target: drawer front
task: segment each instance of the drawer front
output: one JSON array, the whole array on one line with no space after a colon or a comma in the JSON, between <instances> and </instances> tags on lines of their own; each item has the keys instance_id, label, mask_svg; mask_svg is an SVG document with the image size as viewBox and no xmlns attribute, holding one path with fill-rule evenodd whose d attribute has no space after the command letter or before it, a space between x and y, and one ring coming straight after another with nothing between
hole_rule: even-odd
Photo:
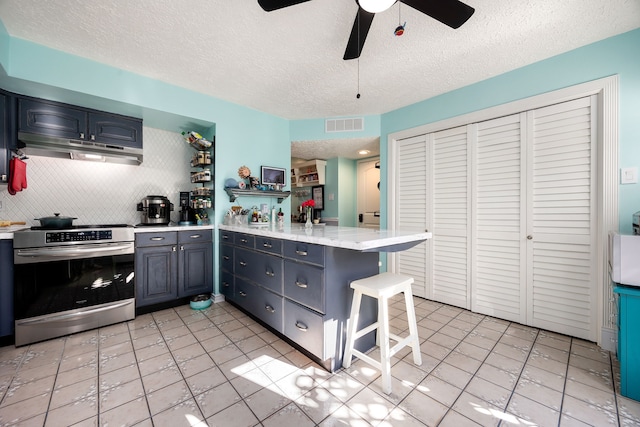
<instances>
[{"instance_id":1,"label":"drawer front","mask_svg":"<svg viewBox=\"0 0 640 427\"><path fill-rule=\"evenodd\" d=\"M219 235L220 243L226 243L233 244L234 242L234 236L236 233L224 230L219 230Z\"/></svg>"},{"instance_id":2,"label":"drawer front","mask_svg":"<svg viewBox=\"0 0 640 427\"><path fill-rule=\"evenodd\" d=\"M256 297L258 293L258 286L251 283L235 276L234 281L234 302L243 308L250 313L255 313L257 305L256 302Z\"/></svg>"},{"instance_id":3,"label":"drawer front","mask_svg":"<svg viewBox=\"0 0 640 427\"><path fill-rule=\"evenodd\" d=\"M289 241L285 241L284 246L284 257L290 258L304 262L320 265L320 266L324 266L324 246L301 242Z\"/></svg>"},{"instance_id":4,"label":"drawer front","mask_svg":"<svg viewBox=\"0 0 640 427\"><path fill-rule=\"evenodd\" d=\"M160 246L177 244L177 232L145 232L141 233L135 233L135 246L137 247Z\"/></svg>"},{"instance_id":5,"label":"drawer front","mask_svg":"<svg viewBox=\"0 0 640 427\"><path fill-rule=\"evenodd\" d=\"M324 272L323 268L300 263L290 260L285 260L284 289L284 295L288 298L322 313L325 313L325 297Z\"/></svg>"},{"instance_id":6,"label":"drawer front","mask_svg":"<svg viewBox=\"0 0 640 427\"><path fill-rule=\"evenodd\" d=\"M246 234L238 233L234 233L234 243L235 245L254 249L255 240L255 236Z\"/></svg>"},{"instance_id":7,"label":"drawer front","mask_svg":"<svg viewBox=\"0 0 640 427\"><path fill-rule=\"evenodd\" d=\"M222 270L220 277L220 293L225 296L225 300L229 300L234 301L234 277L232 273L228 271Z\"/></svg>"},{"instance_id":8,"label":"drawer front","mask_svg":"<svg viewBox=\"0 0 640 427\"><path fill-rule=\"evenodd\" d=\"M234 257L233 251L234 249L232 245L226 244L221 244L220 247L220 267L230 272L234 272L234 267L233 263Z\"/></svg>"},{"instance_id":9,"label":"drawer front","mask_svg":"<svg viewBox=\"0 0 640 427\"><path fill-rule=\"evenodd\" d=\"M288 337L316 356L323 360L325 359L323 352L324 342L323 317L317 313L293 302L285 298L284 315L284 335Z\"/></svg>"},{"instance_id":10,"label":"drawer front","mask_svg":"<svg viewBox=\"0 0 640 427\"><path fill-rule=\"evenodd\" d=\"M283 272L284 270L283 259L273 255L236 248L234 254L234 273L249 279L281 295L283 294Z\"/></svg>"},{"instance_id":11,"label":"drawer front","mask_svg":"<svg viewBox=\"0 0 640 427\"><path fill-rule=\"evenodd\" d=\"M255 248L258 250L267 252L279 255L283 255L282 254L283 241L282 240L265 237L259 236L255 236Z\"/></svg>"},{"instance_id":12,"label":"drawer front","mask_svg":"<svg viewBox=\"0 0 640 427\"><path fill-rule=\"evenodd\" d=\"M284 297L275 294L264 288L258 287L257 286L255 294L254 309L253 314L280 333L283 333L283 317Z\"/></svg>"},{"instance_id":13,"label":"drawer front","mask_svg":"<svg viewBox=\"0 0 640 427\"><path fill-rule=\"evenodd\" d=\"M212 230L208 229L203 230L187 230L178 232L178 242L186 244L191 243L209 242L212 241Z\"/></svg>"}]
</instances>

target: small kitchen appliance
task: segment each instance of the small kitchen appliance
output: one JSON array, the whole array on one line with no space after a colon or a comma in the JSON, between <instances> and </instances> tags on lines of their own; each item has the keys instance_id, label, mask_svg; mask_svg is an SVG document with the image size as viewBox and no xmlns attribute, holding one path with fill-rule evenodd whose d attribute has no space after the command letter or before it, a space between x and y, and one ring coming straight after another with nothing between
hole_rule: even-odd
<instances>
[{"instance_id":1,"label":"small kitchen appliance","mask_svg":"<svg viewBox=\"0 0 640 427\"><path fill-rule=\"evenodd\" d=\"M181 206L180 215L180 220L179 225L188 225L195 224L196 221L194 209L190 206L190 192L180 192L180 208Z\"/></svg>"},{"instance_id":2,"label":"small kitchen appliance","mask_svg":"<svg viewBox=\"0 0 640 427\"><path fill-rule=\"evenodd\" d=\"M141 225L167 225L171 222L170 213L174 207L168 198L164 196L154 195L147 195L137 206L137 211L142 212L141 217Z\"/></svg>"}]
</instances>

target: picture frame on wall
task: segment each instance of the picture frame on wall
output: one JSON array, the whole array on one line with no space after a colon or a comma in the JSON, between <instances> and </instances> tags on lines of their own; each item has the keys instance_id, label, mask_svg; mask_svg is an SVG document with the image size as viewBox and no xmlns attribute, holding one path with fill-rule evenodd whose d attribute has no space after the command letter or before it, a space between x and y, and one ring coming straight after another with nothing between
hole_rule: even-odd
<instances>
[{"instance_id":1,"label":"picture frame on wall","mask_svg":"<svg viewBox=\"0 0 640 427\"><path fill-rule=\"evenodd\" d=\"M261 166L261 181L262 185L279 185L283 187L286 186L286 170L283 168L274 167L266 166Z\"/></svg>"},{"instance_id":2,"label":"picture frame on wall","mask_svg":"<svg viewBox=\"0 0 640 427\"><path fill-rule=\"evenodd\" d=\"M315 210L323 210L324 208L324 186L316 186L312 187L312 192L311 194L315 204L314 209Z\"/></svg>"}]
</instances>

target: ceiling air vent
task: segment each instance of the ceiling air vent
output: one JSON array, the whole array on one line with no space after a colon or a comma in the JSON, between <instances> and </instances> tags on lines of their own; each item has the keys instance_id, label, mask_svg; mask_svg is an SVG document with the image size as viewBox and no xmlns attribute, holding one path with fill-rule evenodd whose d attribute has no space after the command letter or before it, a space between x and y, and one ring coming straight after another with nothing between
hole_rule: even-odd
<instances>
[{"instance_id":1,"label":"ceiling air vent","mask_svg":"<svg viewBox=\"0 0 640 427\"><path fill-rule=\"evenodd\" d=\"M342 132L363 131L364 129L364 120L362 117L355 118L325 119L325 132L328 133Z\"/></svg>"}]
</instances>

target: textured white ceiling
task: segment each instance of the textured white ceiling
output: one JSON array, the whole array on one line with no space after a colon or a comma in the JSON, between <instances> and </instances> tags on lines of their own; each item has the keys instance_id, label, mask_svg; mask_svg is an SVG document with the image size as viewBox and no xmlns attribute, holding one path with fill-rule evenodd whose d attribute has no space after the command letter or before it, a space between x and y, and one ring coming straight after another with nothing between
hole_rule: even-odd
<instances>
[{"instance_id":1,"label":"textured white ceiling","mask_svg":"<svg viewBox=\"0 0 640 427\"><path fill-rule=\"evenodd\" d=\"M309 141L292 141L291 146L291 157L295 159L309 160L314 159L326 160L337 157L352 159L358 159L378 156L380 153L379 137L373 138L362 138L340 139ZM359 150L366 150L367 154L360 154Z\"/></svg>"},{"instance_id":2,"label":"textured white ceiling","mask_svg":"<svg viewBox=\"0 0 640 427\"><path fill-rule=\"evenodd\" d=\"M357 8L353 0L315 0L270 13L264 12L254 0L1 0L0 17L10 35L289 119L320 118L384 113L572 49L640 26L640 0L465 0L477 11L459 30L453 30L405 5L396 5L375 17L359 62L360 73L358 82L358 60L344 61L342 57ZM407 23L403 37L394 37L393 31L400 20ZM362 97L356 100L358 85Z\"/></svg>"}]
</instances>

